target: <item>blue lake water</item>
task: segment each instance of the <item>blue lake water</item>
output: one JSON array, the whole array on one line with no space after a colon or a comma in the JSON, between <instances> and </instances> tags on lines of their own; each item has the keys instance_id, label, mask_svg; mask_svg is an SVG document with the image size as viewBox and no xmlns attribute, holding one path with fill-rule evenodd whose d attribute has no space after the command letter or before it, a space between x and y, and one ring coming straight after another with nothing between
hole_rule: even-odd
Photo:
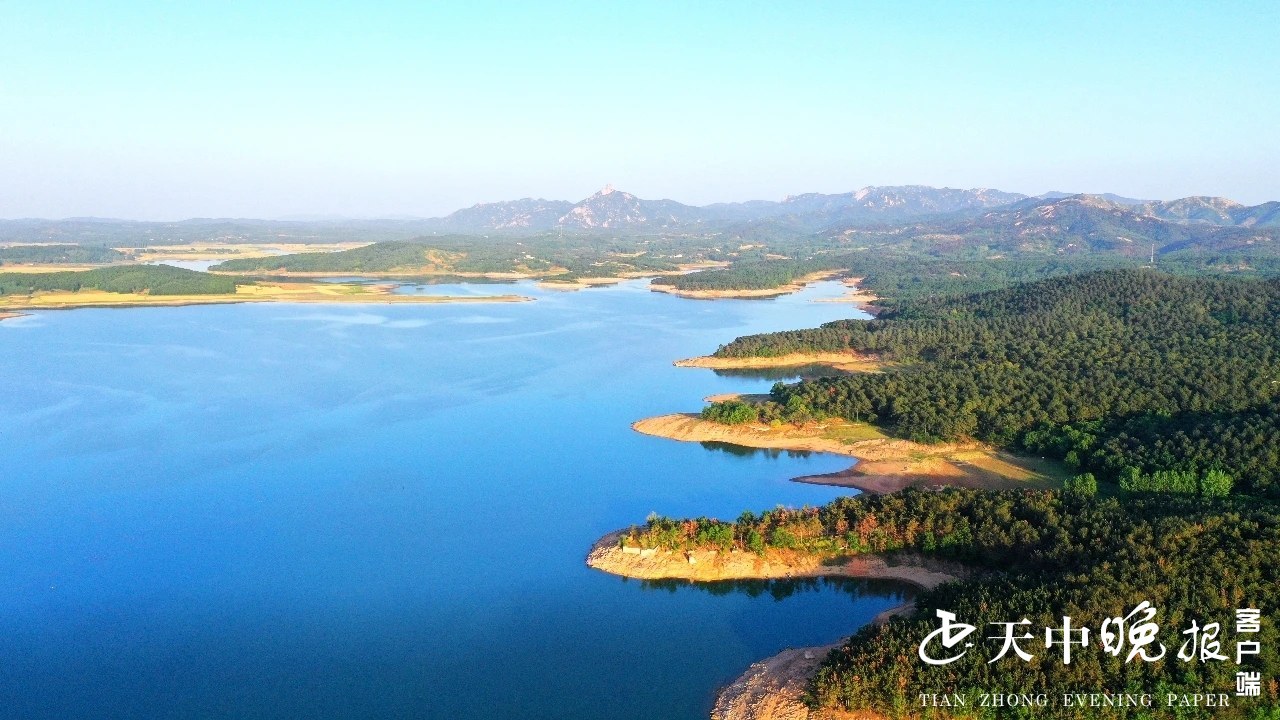
<instances>
[{"instance_id":1,"label":"blue lake water","mask_svg":"<svg viewBox=\"0 0 1280 720\"><path fill-rule=\"evenodd\" d=\"M535 303L475 305L247 305L44 312L0 325L0 716L28 718L193 718L704 719L716 689L752 663L785 647L833 641L908 597L902 585L867 582L656 586L587 569L582 559L595 538L649 514L737 516L742 510L826 502L839 492L786 479L846 468L846 458L782 453L743 454L639 435L628 424L647 415L698 409L708 393L766 390L774 380L671 367L674 359L710 352L740 334L806 326L858 314L848 305L809 301L841 293L834 282L771 301L691 301L649 291L638 281L573 293L539 290L533 285L435 285L425 293L515 292L538 297Z\"/></svg>"}]
</instances>

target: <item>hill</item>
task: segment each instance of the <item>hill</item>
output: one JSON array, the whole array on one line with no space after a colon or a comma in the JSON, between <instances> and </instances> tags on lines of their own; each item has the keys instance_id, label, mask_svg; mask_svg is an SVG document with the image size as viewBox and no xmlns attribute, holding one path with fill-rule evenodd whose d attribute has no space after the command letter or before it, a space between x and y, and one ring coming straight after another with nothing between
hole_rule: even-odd
<instances>
[{"instance_id":1,"label":"hill","mask_svg":"<svg viewBox=\"0 0 1280 720\"><path fill-rule=\"evenodd\" d=\"M1172 201L1144 203L1138 210L1148 216L1177 222L1250 227L1280 227L1280 202L1273 201L1256 206L1245 206L1225 198L1213 197L1189 197Z\"/></svg>"},{"instance_id":2,"label":"hill","mask_svg":"<svg viewBox=\"0 0 1280 720\"><path fill-rule=\"evenodd\" d=\"M962 190L916 186L867 187L848 193L828 194L810 193L788 197L781 201L752 201L714 204L701 207L683 204L672 200L647 200L609 186L577 203L529 199L477 205L432 222L434 228L451 231L479 232L507 230L642 230L646 231L707 229L754 223L778 223L792 232L810 232L840 223L877 224L956 213L973 212L1025 199L1024 195L988 189Z\"/></svg>"},{"instance_id":3,"label":"hill","mask_svg":"<svg viewBox=\"0 0 1280 720\"><path fill-rule=\"evenodd\" d=\"M1069 465L1133 489L1202 493L1225 472L1240 491L1280 497L1279 413L1280 339L1280 280L1172 276L1140 269L1110 270L1051 278L978 294L905 300L873 321L838 321L815 329L742 337L716 351L718 357L773 356L799 352L852 352L876 357L890 367L885 372L819 379L774 387L771 402L759 407L762 420L832 415L855 421L872 421L899 437L926 442L977 439L1005 447L1064 458Z\"/></svg>"},{"instance_id":4,"label":"hill","mask_svg":"<svg viewBox=\"0 0 1280 720\"><path fill-rule=\"evenodd\" d=\"M36 291L74 290L91 289L117 293L147 293L153 295L195 295L236 293L237 280L166 265L127 265L80 271L66 271L46 273L0 273L0 295L25 294Z\"/></svg>"},{"instance_id":5,"label":"hill","mask_svg":"<svg viewBox=\"0 0 1280 720\"><path fill-rule=\"evenodd\" d=\"M886 227L844 227L834 236L847 243L872 247L908 248L935 255L970 256L980 257L1002 254L1053 254L1106 253L1137 257L1146 256L1154 244L1157 254L1180 252L1245 252L1257 255L1275 254L1280 247L1280 228L1227 226L1202 223L1173 222L1142 213L1142 207L1127 206L1092 195L1078 195L1065 198L1033 198L999 207L972 218L951 218Z\"/></svg>"},{"instance_id":6,"label":"hill","mask_svg":"<svg viewBox=\"0 0 1280 720\"><path fill-rule=\"evenodd\" d=\"M419 243L403 242L381 242L353 249L335 252L313 252L255 258L233 259L215 265L210 269L219 272L381 272L397 272L414 273L426 271L445 271L449 265L449 258L437 250Z\"/></svg>"},{"instance_id":7,"label":"hill","mask_svg":"<svg viewBox=\"0 0 1280 720\"><path fill-rule=\"evenodd\" d=\"M49 264L103 264L128 260L129 255L110 248L69 244L16 245L0 247L0 265L20 263Z\"/></svg>"}]
</instances>

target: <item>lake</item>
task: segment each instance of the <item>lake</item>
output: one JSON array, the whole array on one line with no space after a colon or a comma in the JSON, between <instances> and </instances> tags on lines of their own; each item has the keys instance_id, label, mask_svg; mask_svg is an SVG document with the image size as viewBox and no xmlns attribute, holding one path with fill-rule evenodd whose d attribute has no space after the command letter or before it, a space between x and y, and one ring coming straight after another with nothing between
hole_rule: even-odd
<instances>
[{"instance_id":1,"label":"lake","mask_svg":"<svg viewBox=\"0 0 1280 720\"><path fill-rule=\"evenodd\" d=\"M788 482L789 477L842 470L850 460L826 455L731 451L639 435L628 426L644 416L699 409L706 394L766 391L776 378L672 367L673 359L708 353L741 334L808 326L860 313L847 304L810 302L844 290L831 281L776 300L699 302L648 291L643 280L578 292L542 291L532 284L407 286L402 291L459 294L514 292L537 297L537 302L483 305L315 305L259 304L43 312L0 323L0 650L0 715L25 718L194 718L705 719L716 690L751 664L786 647L835 641L911 595L903 585L859 581L693 585L640 583L587 569L583 557L599 535L643 520L648 513L736 518L743 510L824 503L840 490Z\"/></svg>"}]
</instances>

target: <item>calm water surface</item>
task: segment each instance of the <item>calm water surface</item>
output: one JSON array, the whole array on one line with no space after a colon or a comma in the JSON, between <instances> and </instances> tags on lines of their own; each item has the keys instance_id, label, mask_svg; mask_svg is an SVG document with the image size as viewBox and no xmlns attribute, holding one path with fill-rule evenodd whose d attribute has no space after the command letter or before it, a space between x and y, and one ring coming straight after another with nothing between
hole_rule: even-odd
<instances>
[{"instance_id":1,"label":"calm water surface","mask_svg":"<svg viewBox=\"0 0 1280 720\"><path fill-rule=\"evenodd\" d=\"M839 470L848 462L831 456L732 452L638 435L628 425L643 416L697 408L708 393L766 390L775 379L671 367L673 359L705 353L740 334L804 326L855 314L850 306L808 302L842 290L832 282L774 301L692 301L647 291L642 281L574 293L541 291L532 285L435 285L412 291L450 294L516 291L539 299L523 304L391 306L252 305L46 312L0 325L0 715L25 718L195 718L688 719L705 717L716 689L751 663L785 647L833 641L905 598L902 586L864 582L655 586L592 572L581 560L602 533L642 520L647 513L736 517L742 510L828 501L836 490L786 482L792 476Z\"/></svg>"}]
</instances>

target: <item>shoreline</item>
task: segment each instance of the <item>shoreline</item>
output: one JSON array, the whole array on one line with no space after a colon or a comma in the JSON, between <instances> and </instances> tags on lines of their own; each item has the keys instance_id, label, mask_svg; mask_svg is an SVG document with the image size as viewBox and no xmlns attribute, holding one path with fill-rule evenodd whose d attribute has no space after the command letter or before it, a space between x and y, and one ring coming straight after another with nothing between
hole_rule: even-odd
<instances>
[{"instance_id":1,"label":"shoreline","mask_svg":"<svg viewBox=\"0 0 1280 720\"><path fill-rule=\"evenodd\" d=\"M622 277L584 277L573 280L557 281L553 278L542 278L537 283L537 287L542 289L569 292L610 285L618 284L634 278Z\"/></svg>"},{"instance_id":2,"label":"shoreline","mask_svg":"<svg viewBox=\"0 0 1280 720\"><path fill-rule=\"evenodd\" d=\"M812 300L811 302L824 303L848 303L874 315L879 309L871 306L881 298L859 287L864 278L858 277L856 278L846 278L841 282L848 288L843 296L832 298L821 298Z\"/></svg>"},{"instance_id":3,"label":"shoreline","mask_svg":"<svg viewBox=\"0 0 1280 720\"><path fill-rule=\"evenodd\" d=\"M800 291L813 282L832 278L844 271L830 270L806 274L787 284L773 288L753 289L697 290L686 290L663 284L650 284L650 290L674 295L690 299L754 299L778 297Z\"/></svg>"},{"instance_id":4,"label":"shoreline","mask_svg":"<svg viewBox=\"0 0 1280 720\"><path fill-rule=\"evenodd\" d=\"M631 531L627 528L608 533L594 543L585 560L589 567L619 576L644 580L685 580L697 582L835 577L901 581L926 591L969 575L968 571L957 564L934 560L915 553L836 555L822 555L770 548L762 555L744 551L693 550L689 551L624 549L619 541Z\"/></svg>"},{"instance_id":5,"label":"shoreline","mask_svg":"<svg viewBox=\"0 0 1280 720\"><path fill-rule=\"evenodd\" d=\"M872 356L860 355L851 351L839 352L807 353L790 353L785 355L766 357L725 358L712 356L702 356L677 360L673 364L678 367L689 367L709 369L752 369L797 367L811 365L825 365L844 372L877 372L883 367L882 363Z\"/></svg>"},{"instance_id":6,"label":"shoreline","mask_svg":"<svg viewBox=\"0 0 1280 720\"><path fill-rule=\"evenodd\" d=\"M481 272L473 271L460 271L432 268L407 268L383 271L336 270L322 271L303 271L263 268L241 271L212 268L206 271L210 274L228 276L254 276L316 278L349 277L359 278L411 280L418 278L439 278L480 279L502 281L514 281L529 280L567 286L572 286L582 283L587 287L649 277L684 274L701 270L725 267L728 263L708 261L696 263L683 263L670 270L631 270L612 275L578 278L561 282L556 281L556 277L568 273L568 268L558 268L545 272L498 271ZM262 257L285 257L280 255L270 255Z\"/></svg>"},{"instance_id":7,"label":"shoreline","mask_svg":"<svg viewBox=\"0 0 1280 720\"><path fill-rule=\"evenodd\" d=\"M1050 472L1052 466L1012 455L977 443L928 445L887 437L871 426L835 420L809 424L802 428L787 423L777 427L755 423L733 426L702 420L698 415L683 413L646 418L632 424L632 429L643 434L687 442L723 442L752 448L833 453L857 459L849 469L833 473L795 477L791 481L851 488L867 493L887 494L911 487L930 489L951 486L985 489L1042 488L1055 486L1057 481Z\"/></svg>"},{"instance_id":8,"label":"shoreline","mask_svg":"<svg viewBox=\"0 0 1280 720\"><path fill-rule=\"evenodd\" d=\"M972 572L958 564L934 560L915 553L869 554L841 558L770 549L761 556L738 550L723 552L712 550L685 551L624 549L619 542L630 529L606 534L593 545L585 560L588 566L606 573L637 579L681 579L696 582L735 579L775 579L821 577L842 577L900 581L925 590L969 576ZM853 716L828 710L812 713L803 700L814 673L830 651L844 644L846 637L834 643L810 647L790 648L752 664L732 682L718 690L710 717L714 720L802 720ZM884 624L894 617L914 613L915 601L880 612L870 624ZM879 716L863 713L864 720Z\"/></svg>"},{"instance_id":9,"label":"shoreline","mask_svg":"<svg viewBox=\"0 0 1280 720\"><path fill-rule=\"evenodd\" d=\"M280 285L265 285L243 286L243 290L230 294L152 296L144 293L115 293L93 290L39 293L33 296L9 296L0 298L0 314L34 310L66 310L86 308L170 307L274 302L281 303L334 304L451 304L455 303L528 302L534 298L518 295L470 296L396 295L390 292L390 286L376 286L371 289L362 288L357 292L351 292L348 285L326 284L322 286L306 286L291 288Z\"/></svg>"},{"instance_id":10,"label":"shoreline","mask_svg":"<svg viewBox=\"0 0 1280 720\"><path fill-rule=\"evenodd\" d=\"M253 276L312 278L348 277L376 279L402 279L448 277L499 280L535 280L547 277L543 275L514 272L462 272L435 270L408 269L395 271L295 271L280 269L259 269L240 271L230 271L211 268L207 270L209 274L234 277Z\"/></svg>"}]
</instances>

